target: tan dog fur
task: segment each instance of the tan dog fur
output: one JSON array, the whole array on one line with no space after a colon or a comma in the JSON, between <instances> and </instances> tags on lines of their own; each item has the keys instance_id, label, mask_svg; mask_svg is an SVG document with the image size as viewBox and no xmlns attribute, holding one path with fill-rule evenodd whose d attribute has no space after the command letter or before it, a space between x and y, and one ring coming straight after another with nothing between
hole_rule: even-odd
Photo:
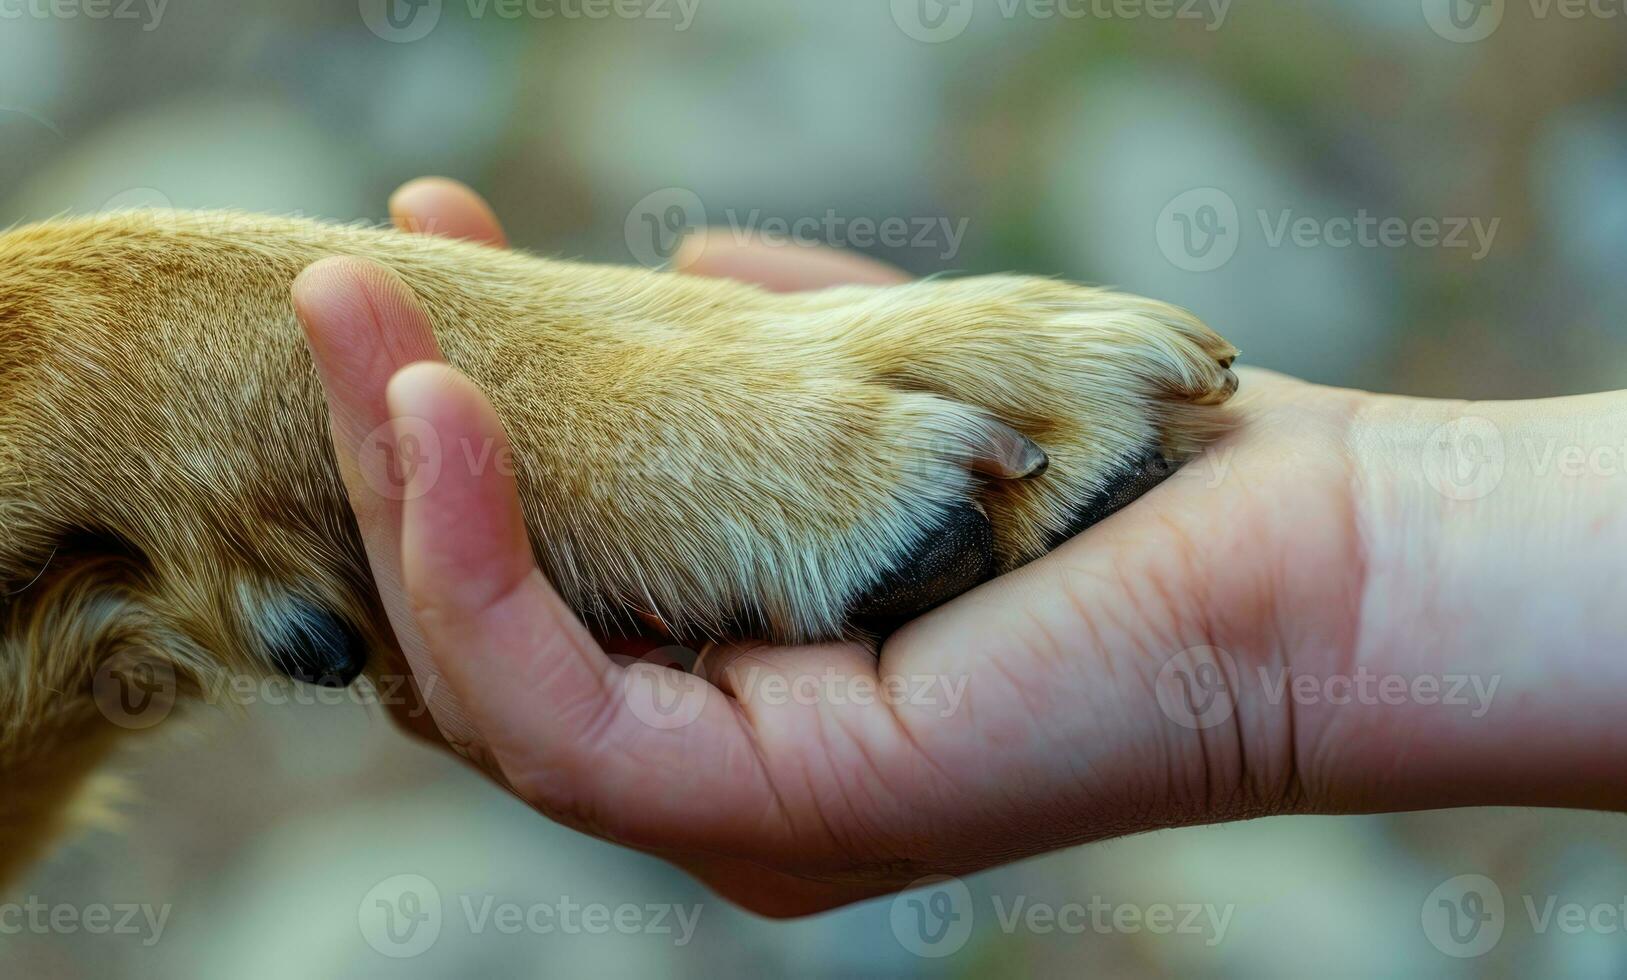
<instances>
[{"instance_id":1,"label":"tan dog fur","mask_svg":"<svg viewBox=\"0 0 1627 980\"><path fill-rule=\"evenodd\" d=\"M1187 313L1157 302L1038 278L993 277L777 296L746 285L634 269L558 262L432 237L232 213L147 211L33 225L0 236L0 876L29 858L59 822L63 805L115 732L88 694L98 668L159 661L195 690L217 672L265 672L267 643L294 595L351 621L375 649L374 670L395 660L335 463L323 398L290 304L289 285L303 268L326 255L364 256L397 271L422 299L449 359L485 387L507 425L539 560L559 590L591 623L634 611L684 637L705 637L751 621L772 639L793 642L843 636L847 608L958 502L978 500L992 521L1002 571L1038 556L1073 509L1140 448L1157 444L1175 460L1194 452L1220 423L1214 408L1233 392L1232 347ZM1050 455L1049 471L1033 481L988 481L968 471L971 447L994 419L1022 431ZM438 448L479 458L481 446Z\"/></svg>"}]
</instances>

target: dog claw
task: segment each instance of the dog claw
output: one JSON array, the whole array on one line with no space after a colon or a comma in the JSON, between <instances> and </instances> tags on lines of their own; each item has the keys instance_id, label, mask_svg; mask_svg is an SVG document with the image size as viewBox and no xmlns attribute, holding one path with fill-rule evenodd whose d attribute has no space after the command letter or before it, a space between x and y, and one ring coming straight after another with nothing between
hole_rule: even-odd
<instances>
[{"instance_id":1,"label":"dog claw","mask_svg":"<svg viewBox=\"0 0 1627 980\"><path fill-rule=\"evenodd\" d=\"M1042 449L1026 436L1011 427L996 421L990 421L971 443L972 455L968 463L974 471L1000 479L1029 479L1040 476L1049 465L1049 458Z\"/></svg>"}]
</instances>

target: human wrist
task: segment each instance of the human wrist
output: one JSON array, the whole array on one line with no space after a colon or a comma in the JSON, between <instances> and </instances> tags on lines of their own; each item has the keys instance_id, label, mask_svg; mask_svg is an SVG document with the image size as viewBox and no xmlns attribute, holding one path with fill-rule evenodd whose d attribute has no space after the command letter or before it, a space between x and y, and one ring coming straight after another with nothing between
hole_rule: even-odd
<instances>
[{"instance_id":1,"label":"human wrist","mask_svg":"<svg viewBox=\"0 0 1627 980\"><path fill-rule=\"evenodd\" d=\"M1627 603L1618 598L1627 560L1627 396L1610 394L1529 402L1469 403L1375 397L1358 411L1349 433L1355 468L1354 510L1367 568L1349 665L1372 676L1404 678L1405 694L1395 703L1351 706L1345 717L1321 720L1354 742L1338 753L1347 769L1331 781L1334 809L1386 809L1481 804L1511 804L1627 808L1627 735L1614 720L1627 695Z\"/></svg>"}]
</instances>

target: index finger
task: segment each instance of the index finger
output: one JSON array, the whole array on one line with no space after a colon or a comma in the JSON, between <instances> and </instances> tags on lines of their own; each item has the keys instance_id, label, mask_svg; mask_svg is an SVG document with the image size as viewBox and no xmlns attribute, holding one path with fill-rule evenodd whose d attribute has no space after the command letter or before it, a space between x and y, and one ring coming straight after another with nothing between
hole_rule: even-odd
<instances>
[{"instance_id":1,"label":"index finger","mask_svg":"<svg viewBox=\"0 0 1627 980\"><path fill-rule=\"evenodd\" d=\"M760 237L743 240L714 230L700 229L690 234L680 245L674 259L674 267L681 273L709 277L734 279L759 285L774 292L792 292L814 290L842 285L894 285L910 281L912 277L897 268L859 254L818 246L771 242Z\"/></svg>"},{"instance_id":2,"label":"index finger","mask_svg":"<svg viewBox=\"0 0 1627 980\"><path fill-rule=\"evenodd\" d=\"M402 583L400 563L401 495L388 492L389 480L380 476L388 467L395 442L385 393L390 379L406 364L443 359L429 320L406 283L385 267L358 259L337 257L321 260L302 272L292 287L293 301L327 397L332 437L340 473L367 550L374 581L404 655L441 735L453 745L467 745L476 737L461 708L441 684L410 611Z\"/></svg>"},{"instance_id":3,"label":"index finger","mask_svg":"<svg viewBox=\"0 0 1627 980\"><path fill-rule=\"evenodd\" d=\"M406 183L390 197L389 210L394 226L403 231L471 241L506 249L508 241L499 221L489 205L479 194L461 182L441 177L422 177Z\"/></svg>"}]
</instances>

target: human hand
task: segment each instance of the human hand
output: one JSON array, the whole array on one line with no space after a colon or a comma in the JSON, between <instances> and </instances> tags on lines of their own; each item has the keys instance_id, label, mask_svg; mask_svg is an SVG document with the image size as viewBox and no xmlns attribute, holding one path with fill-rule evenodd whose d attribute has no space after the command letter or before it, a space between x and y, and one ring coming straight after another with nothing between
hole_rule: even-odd
<instances>
[{"instance_id":1,"label":"human hand","mask_svg":"<svg viewBox=\"0 0 1627 980\"><path fill-rule=\"evenodd\" d=\"M848 643L786 649L747 644L705 650L692 674L611 660L535 569L511 477L444 470L434 486L400 506L348 481L379 585L415 674L447 739L542 812L588 832L670 858L736 901L767 914L799 914L894 890L927 873L958 873L1082 841L1158 827L1281 812L1370 810L1490 802L1620 806L1611 775L1621 739L1574 709L1611 704L1627 684L1597 644L1627 637L1627 619L1598 594L1619 567L1623 509L1606 495L1509 466L1494 494L1457 501L1431 468L1434 436L1462 407L1316 387L1257 371L1244 374L1237 430L1146 498L1039 561L962 597L894 634L879 655ZM295 292L332 403L340 459L392 415L425 419L447 438L507 443L480 391L438 360L428 323L402 282L378 267L330 259L303 275ZM742 277L787 290L890 278L892 270L836 253L693 239L678 259L684 272ZM1580 442L1620 428L1620 399L1475 407L1498 433ZM502 232L481 201L455 184L415 182L391 201L396 223L502 244ZM1500 684L1483 714L1409 693L1396 703L1331 694L1365 675L1408 679L1462 675ZM1588 606L1581 631L1534 661L1556 584ZM1295 678L1311 678L1319 693L1308 700L1285 692Z\"/></svg>"}]
</instances>

